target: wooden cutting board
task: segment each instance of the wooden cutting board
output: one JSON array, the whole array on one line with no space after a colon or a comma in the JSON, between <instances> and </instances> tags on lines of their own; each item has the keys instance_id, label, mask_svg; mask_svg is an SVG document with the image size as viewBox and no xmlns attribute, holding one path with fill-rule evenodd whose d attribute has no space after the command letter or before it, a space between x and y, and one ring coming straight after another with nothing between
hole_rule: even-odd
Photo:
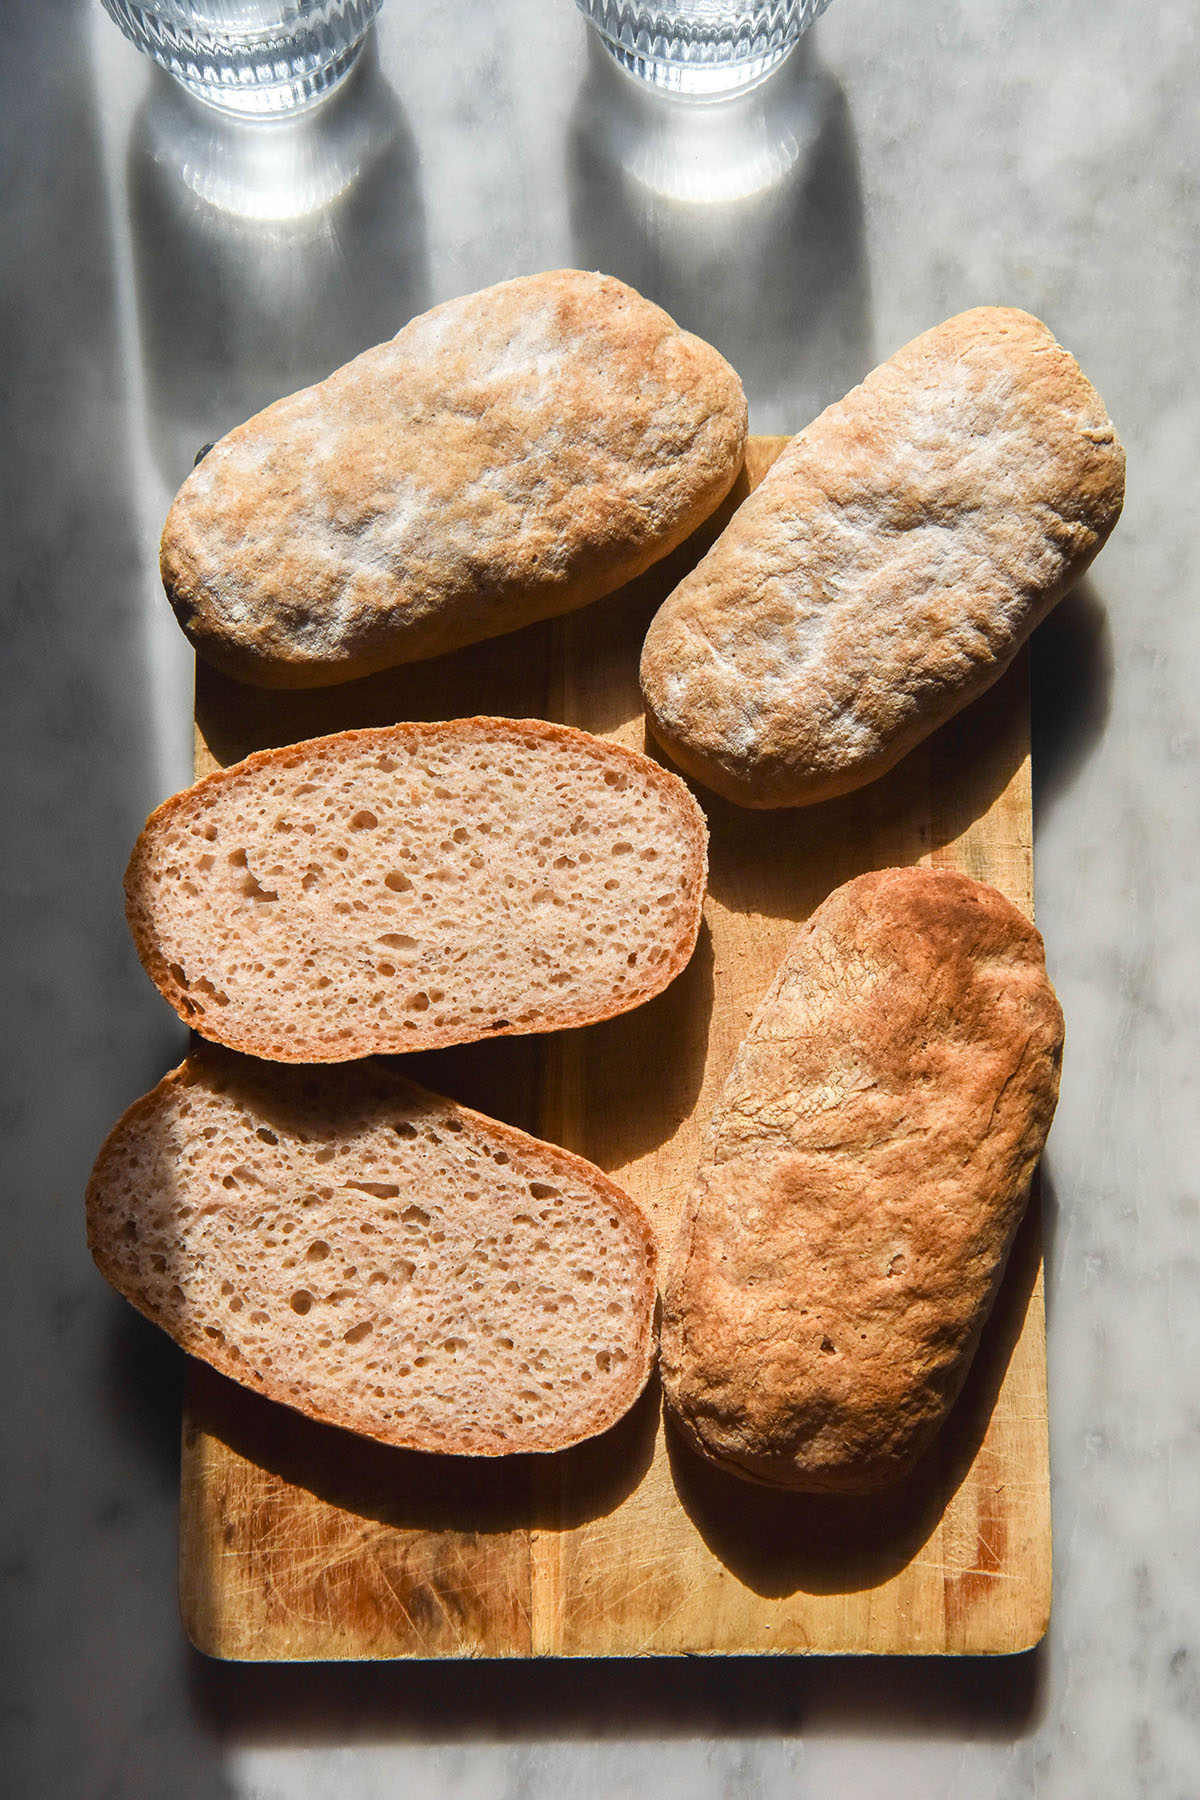
<instances>
[{"instance_id":1,"label":"wooden cutting board","mask_svg":"<svg viewBox=\"0 0 1200 1800\"><path fill-rule=\"evenodd\" d=\"M488 1462L396 1451L311 1422L191 1363L183 1433L181 1593L185 1625L196 1645L215 1657L258 1660L799 1653L1004 1653L1031 1647L1046 1628L1051 1586L1041 1231L1035 1205L1021 1232L967 1386L940 1440L902 1487L870 1499L793 1496L758 1489L701 1463L663 1423L656 1384L608 1435L565 1453ZM739 1042L796 926L834 886L869 868L920 862L956 867L992 883L1028 912L1032 895L1027 670L1023 657L1000 683L880 783L822 807L751 814L697 790L709 816L711 872L704 926L692 964L664 995L634 1013L583 1030L465 1047L404 1059L426 1085L584 1154L629 1188L667 1243L696 1165L702 1135ZM453 655L343 687L293 695L253 691L200 667L196 690L197 774L253 750L355 725L488 713L560 719L657 755L645 733L637 685L638 650L653 610L724 522L721 517L654 572L587 610ZM786 439L754 439L735 500L756 484Z\"/></svg>"}]
</instances>

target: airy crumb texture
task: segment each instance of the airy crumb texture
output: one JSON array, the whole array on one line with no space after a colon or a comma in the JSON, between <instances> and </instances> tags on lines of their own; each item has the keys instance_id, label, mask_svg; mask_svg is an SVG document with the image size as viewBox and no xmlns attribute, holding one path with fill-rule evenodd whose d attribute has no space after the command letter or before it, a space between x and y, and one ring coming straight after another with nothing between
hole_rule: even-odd
<instances>
[{"instance_id":1,"label":"airy crumb texture","mask_svg":"<svg viewBox=\"0 0 1200 1800\"><path fill-rule=\"evenodd\" d=\"M349 732L257 754L173 797L152 815L135 847L126 877L127 915L143 963L166 998L204 1037L277 1061L324 1062L578 1025L634 1008L663 989L686 964L696 943L706 879L706 829L702 813L683 783L647 758L574 729L538 722L473 719Z\"/></svg>"},{"instance_id":2,"label":"airy crumb texture","mask_svg":"<svg viewBox=\"0 0 1200 1800\"><path fill-rule=\"evenodd\" d=\"M130 1109L103 1146L87 1194L89 1244L105 1279L187 1350L248 1387L313 1417L397 1446L473 1456L560 1449L612 1426L640 1394L651 1368L656 1269L652 1234L633 1202L602 1173L578 1157L426 1092L376 1062L331 1070L280 1068L204 1046Z\"/></svg>"},{"instance_id":3,"label":"airy crumb texture","mask_svg":"<svg viewBox=\"0 0 1200 1800\"><path fill-rule=\"evenodd\" d=\"M959 315L912 341L793 439L702 561L665 602L647 633L641 679L651 730L683 770L734 802L754 808L821 802L872 781L1001 675L1026 637L1091 562L1119 517L1124 493L1124 455L1102 400L1045 326L1021 311L987 306Z\"/></svg>"},{"instance_id":4,"label":"airy crumb texture","mask_svg":"<svg viewBox=\"0 0 1200 1800\"><path fill-rule=\"evenodd\" d=\"M751 1480L802 1489L870 1492L904 1476L936 1434L961 1386L998 1285L1057 1100L1063 1024L1035 928L1000 893L953 872L914 868L868 874L835 891L799 933L739 1052L718 1108L667 1276L662 1331L663 1388L685 1433L700 1452Z\"/></svg>"},{"instance_id":5,"label":"airy crumb texture","mask_svg":"<svg viewBox=\"0 0 1200 1800\"><path fill-rule=\"evenodd\" d=\"M721 356L623 283L601 274L564 270L519 278L436 307L314 386L279 401L220 440L183 484L166 521L160 554L163 583L181 624L201 655L238 679L272 688L322 685L447 651L578 607L614 590L681 543L725 498L742 466L747 422L746 400L738 376Z\"/></svg>"}]
</instances>

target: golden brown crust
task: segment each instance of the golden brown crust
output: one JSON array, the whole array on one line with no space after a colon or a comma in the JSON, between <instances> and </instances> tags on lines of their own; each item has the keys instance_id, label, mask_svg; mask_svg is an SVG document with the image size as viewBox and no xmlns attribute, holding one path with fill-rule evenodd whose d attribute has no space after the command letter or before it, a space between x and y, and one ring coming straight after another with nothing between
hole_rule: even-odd
<instances>
[{"instance_id":1,"label":"golden brown crust","mask_svg":"<svg viewBox=\"0 0 1200 1800\"><path fill-rule=\"evenodd\" d=\"M104 1141L89 1183L87 1205L88 1246L105 1280L187 1351L242 1385L318 1420L395 1446L444 1454L486 1456L558 1450L606 1430L626 1412L646 1385L654 1353L655 1241L648 1223L628 1195L592 1164L571 1153L419 1087L374 1060L328 1071L275 1067L204 1045L127 1110ZM277 1307L300 1346L288 1354L275 1319L260 1343L241 1335L227 1302L250 1268L269 1269L281 1256L270 1230L279 1215L296 1220L300 1242L314 1215L290 1204L278 1141L311 1134L318 1144L335 1146L347 1202L368 1207L363 1197L403 1179L403 1151L396 1153L397 1120L406 1139L432 1123L461 1143L546 1186L557 1185L619 1219L624 1261L635 1269L632 1286L620 1295L633 1325L621 1324L621 1359L613 1379L581 1388L575 1412L525 1430L510 1421L501 1428L471 1414L466 1398L457 1422L452 1405L427 1409L423 1420L401 1412L380 1420L398 1401L390 1392L381 1408L374 1390L379 1371L337 1392L319 1366L330 1354L319 1348L313 1314ZM192 1171L188 1116L214 1095L230 1095L230 1144L238 1175L234 1193ZM580 1343L597 1330L609 1297L599 1269L596 1287L578 1290ZM302 1259L299 1273L281 1275L283 1289L316 1279ZM353 1315L364 1310L363 1296L344 1292L333 1297ZM389 1289L371 1283L365 1290L387 1314ZM378 1336L412 1326L397 1314L381 1323ZM226 1222L237 1237L236 1253L215 1229ZM545 1277L537 1268L516 1270L526 1285ZM391 1163L382 1167L378 1141L391 1139ZM378 1256L379 1222L362 1253ZM318 1180L329 1164L310 1155ZM311 1364L311 1384L294 1373Z\"/></svg>"},{"instance_id":2,"label":"golden brown crust","mask_svg":"<svg viewBox=\"0 0 1200 1800\"><path fill-rule=\"evenodd\" d=\"M166 521L161 550L161 577L181 624L204 658L238 679L268 687L317 687L430 656L576 608L616 589L683 541L725 498L742 464L747 408L738 377L718 353L612 277L564 269L511 281L436 307L315 386L281 400L220 440L185 481Z\"/></svg>"},{"instance_id":3,"label":"golden brown crust","mask_svg":"<svg viewBox=\"0 0 1200 1800\"><path fill-rule=\"evenodd\" d=\"M662 1330L663 1387L683 1431L703 1454L756 1481L795 1488L868 1491L903 1477L937 1431L960 1388L997 1287L1057 1099L1063 1024L1034 927L998 892L953 872L914 868L868 874L833 892L801 931L751 1026L721 1098L667 1275Z\"/></svg>"},{"instance_id":4,"label":"golden brown crust","mask_svg":"<svg viewBox=\"0 0 1200 1800\"><path fill-rule=\"evenodd\" d=\"M131 854L125 882L127 919L143 966L170 1005L201 1034L233 1049L283 1062L339 1061L596 1022L638 1006L668 986L689 962L699 931L707 874L707 831L703 814L683 782L649 758L575 728L545 721L476 718L365 728L258 752L172 796L152 813ZM360 1012L361 985L343 957L341 986L331 958L339 948L360 966L398 931L416 931L384 882L395 859L387 820L371 839L375 879L330 907L326 894L287 890L280 875L241 866L246 887L281 898L295 932L283 943L285 967L233 991L223 940L245 954L267 929L262 913L227 891L231 829L220 845L202 842L243 796L256 793L274 773L350 756L404 759L410 750L441 745L464 751L532 746L558 757L548 771L596 769L586 812L601 817L601 802L615 790L656 798L659 829L673 828L677 861L668 867L664 845L648 844L649 864L630 854L604 870L592 856L593 901L598 914L610 897L599 890L604 874L639 883L651 911L636 927L658 935L636 966L621 967L606 988L589 959L576 970L554 970L552 993L541 992L528 1016L507 1016L513 993L496 993L490 1012L400 1012L398 1004ZM483 872L523 876L509 918L514 933L539 885L532 863L522 871L519 851L487 840ZM432 946L433 965L423 973L442 986L455 951L487 930L483 920L463 916L454 921L458 941ZM455 816L432 832L430 849L444 830L472 827L471 805L459 794L440 804ZM299 981L296 1011L268 1010L269 982ZM328 863L333 829L314 811L318 836L306 838L304 851ZM545 799L530 791L522 801L524 825ZM401 982L409 971L389 960L387 980ZM482 989L471 1000L487 999L487 960L482 943ZM533 958L546 962L536 942L541 926L533 934ZM253 860L266 871L270 851ZM413 829L431 833L418 815ZM292 839L275 839L289 855ZM491 940L495 952L512 948Z\"/></svg>"},{"instance_id":5,"label":"golden brown crust","mask_svg":"<svg viewBox=\"0 0 1200 1800\"><path fill-rule=\"evenodd\" d=\"M840 795L882 775L914 745L998 678L1032 629L1087 567L1120 516L1125 458L1101 399L1042 323L1014 309L984 307L957 316L912 341L794 438L703 560L666 601L650 627L642 657L642 689L652 731L680 768L731 800L753 808L808 804Z\"/></svg>"}]
</instances>

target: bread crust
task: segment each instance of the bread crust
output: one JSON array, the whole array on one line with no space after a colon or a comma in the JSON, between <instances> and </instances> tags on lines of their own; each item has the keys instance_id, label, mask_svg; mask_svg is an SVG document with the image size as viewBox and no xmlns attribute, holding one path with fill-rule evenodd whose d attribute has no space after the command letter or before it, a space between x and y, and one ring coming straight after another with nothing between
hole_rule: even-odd
<instances>
[{"instance_id":1,"label":"bread crust","mask_svg":"<svg viewBox=\"0 0 1200 1800\"><path fill-rule=\"evenodd\" d=\"M357 729L257 752L168 799L151 814L132 852L125 879L127 919L140 959L158 989L184 1020L213 1042L281 1062L339 1061L598 1022L644 1003L667 986L688 963L698 937L707 877L707 829L702 811L682 781L648 757L583 731L547 721L475 718ZM650 829L677 837L673 867L657 842L605 865L589 851L588 883L565 854L580 892L563 911L600 934L572 983L560 967L524 1017L516 1015L517 953L548 969L551 929L530 913L557 877L527 860L522 845L478 835L461 850L442 835L471 836L474 787L448 797L432 824L422 822L429 794L413 807L402 785L369 830L369 861L334 861L357 836L341 822L342 844L319 812L300 817L295 802L262 798L276 772L336 771L343 760L395 762L398 783L423 749L469 757L492 752L502 764L505 750L531 750L545 785L522 796L520 826L546 806L555 830L569 828L552 781L565 770L580 773L586 805L570 827L585 831L611 794L634 795ZM519 881L502 919L506 942L480 943L480 922L459 917L457 938L431 944L413 970L378 946L428 930L420 893L397 868L396 833L409 827L458 879L468 859L479 872L471 892ZM648 911L637 926L655 939L635 967L621 964L604 940L605 907L617 918L632 892ZM441 1014L427 996L430 983L444 987L464 944L475 943L478 986L459 996L463 1011ZM229 816L249 801L288 816L257 833L267 840L248 864ZM229 979L232 950L243 961L270 930L274 947L272 973ZM229 864L239 853L241 891L266 898L292 929L231 887ZM309 893L300 869L310 855L322 866L322 888ZM295 1007L278 998L289 980L300 989ZM405 1010L406 980L424 1011ZM376 993L382 968L396 999ZM577 853L575 838L567 836L554 850ZM412 889L397 899L392 881Z\"/></svg>"},{"instance_id":2,"label":"bread crust","mask_svg":"<svg viewBox=\"0 0 1200 1800\"><path fill-rule=\"evenodd\" d=\"M961 1387L999 1283L1057 1100L1063 1024L1035 928L999 893L955 872L910 867L867 874L834 891L799 932L743 1043L718 1105L665 1281L661 1352L664 1388L671 1411L694 1448L733 1472L761 1483L799 1489L868 1492L905 1476L934 1437Z\"/></svg>"},{"instance_id":3,"label":"bread crust","mask_svg":"<svg viewBox=\"0 0 1200 1800\"><path fill-rule=\"evenodd\" d=\"M582 606L614 590L681 543L724 499L741 468L747 425L746 401L738 377L721 356L623 283L602 275L562 269L514 280L436 307L317 384L277 402L217 442L185 481L165 522L160 559L163 584L181 625L199 653L225 673L258 686L290 688L326 685L437 654Z\"/></svg>"},{"instance_id":4,"label":"bread crust","mask_svg":"<svg viewBox=\"0 0 1200 1800\"><path fill-rule=\"evenodd\" d=\"M1016 309L984 307L954 317L908 344L793 439L702 561L668 598L651 624L642 653L641 679L650 728L680 768L731 801L757 808L805 805L836 797L881 776L918 742L998 679L1030 632L1084 571L1116 523L1124 496L1124 455L1103 402L1044 324Z\"/></svg>"},{"instance_id":5,"label":"bread crust","mask_svg":"<svg viewBox=\"0 0 1200 1800\"><path fill-rule=\"evenodd\" d=\"M333 1070L282 1068L203 1045L124 1113L101 1147L87 1192L88 1246L105 1280L186 1351L246 1387L308 1416L397 1447L472 1457L555 1451L606 1430L628 1410L646 1385L654 1354L655 1244L649 1225L629 1195L585 1159L419 1087L375 1060ZM329 1367L351 1321L389 1312L393 1340L412 1325L382 1274L397 1261L385 1212L414 1197L452 1217L460 1199L405 1186L405 1148L432 1127L455 1148L503 1164L503 1175L562 1190L567 1204L594 1205L619 1223L622 1261L634 1270L624 1316L614 1325L600 1269L594 1285L573 1290L581 1346L598 1337L611 1345L603 1370L578 1389L589 1403L533 1429L512 1418L471 1417L473 1364L487 1342L473 1336L459 1365L464 1400L431 1402L423 1391L440 1382L436 1365L415 1382L421 1416L391 1412L396 1396L376 1394L380 1371L338 1388ZM333 1240L329 1214L308 1210L322 1183L335 1181L346 1228L371 1234L353 1241L352 1255L374 1256L381 1285L338 1266L338 1243L318 1265L298 1253L293 1271L275 1269L290 1242L293 1252L320 1228ZM221 1183L198 1153L200 1131L217 1119L229 1135L224 1159L235 1175ZM243 1330L253 1304L274 1307L265 1335L274 1366L264 1366L259 1345ZM304 1313L264 1291L264 1269L285 1289L300 1287L313 1304ZM495 1294L489 1310L512 1330L527 1358L537 1354L537 1336L516 1326ZM471 1335L486 1304L475 1297L462 1331ZM511 1204L498 1197L494 1225L510 1221ZM371 1349L388 1353L383 1318ZM421 1348L437 1364L435 1333ZM541 1274L536 1267L519 1271L528 1286ZM333 1290L323 1302L318 1292L323 1276Z\"/></svg>"}]
</instances>

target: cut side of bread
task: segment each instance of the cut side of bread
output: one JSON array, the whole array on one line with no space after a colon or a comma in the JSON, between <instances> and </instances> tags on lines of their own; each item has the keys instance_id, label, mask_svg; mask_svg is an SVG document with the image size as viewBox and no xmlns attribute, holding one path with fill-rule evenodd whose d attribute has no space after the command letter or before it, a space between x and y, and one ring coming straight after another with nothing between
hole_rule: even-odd
<instances>
[{"instance_id":1,"label":"cut side of bread","mask_svg":"<svg viewBox=\"0 0 1200 1800\"><path fill-rule=\"evenodd\" d=\"M655 1253L651 1230L630 1198L585 1160L421 1089L378 1061L337 1069L283 1068L204 1045L127 1112L100 1150L87 1195L89 1247L103 1276L187 1351L249 1388L319 1420L410 1450L486 1456L564 1448L614 1425L641 1393L652 1365Z\"/></svg>"},{"instance_id":2,"label":"cut side of bread","mask_svg":"<svg viewBox=\"0 0 1200 1800\"><path fill-rule=\"evenodd\" d=\"M152 979L182 1017L206 1038L276 1061L328 1062L585 1024L634 1008L662 990L689 961L697 937L706 878L706 826L684 783L645 757L577 730L547 723L478 718L347 732L254 755L175 796L153 813L136 844L126 876L127 915L139 954Z\"/></svg>"}]
</instances>

